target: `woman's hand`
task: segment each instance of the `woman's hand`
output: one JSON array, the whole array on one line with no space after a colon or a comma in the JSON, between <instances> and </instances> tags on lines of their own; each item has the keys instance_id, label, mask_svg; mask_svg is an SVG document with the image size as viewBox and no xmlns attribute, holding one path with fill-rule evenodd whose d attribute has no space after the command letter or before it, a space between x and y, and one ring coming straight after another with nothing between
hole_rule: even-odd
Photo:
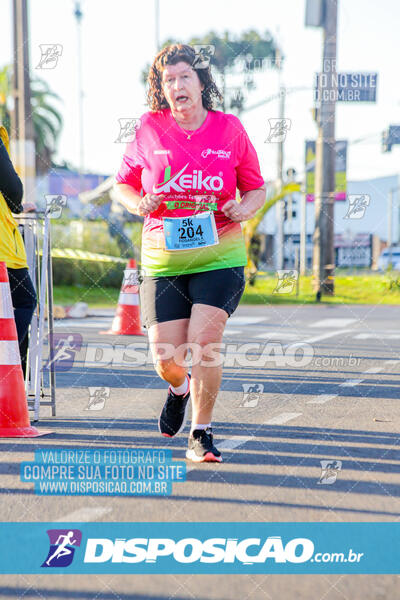
<instances>
[{"instance_id":1,"label":"woman's hand","mask_svg":"<svg viewBox=\"0 0 400 600\"><path fill-rule=\"evenodd\" d=\"M266 196L265 186L253 190L251 190L243 194L240 204L233 199L229 200L223 205L222 210L223 213L234 222L242 222L253 218L261 207L264 205Z\"/></svg>"},{"instance_id":2,"label":"woman's hand","mask_svg":"<svg viewBox=\"0 0 400 600\"><path fill-rule=\"evenodd\" d=\"M227 201L223 206L221 210L228 218L235 222L240 222L245 221L252 217L248 210L246 210L242 203L238 203L237 201L232 199Z\"/></svg>"},{"instance_id":3,"label":"woman's hand","mask_svg":"<svg viewBox=\"0 0 400 600\"><path fill-rule=\"evenodd\" d=\"M163 201L166 196L162 194L158 195L152 194L146 194L141 200L137 206L136 213L141 216L146 216L155 211L160 205Z\"/></svg>"}]
</instances>

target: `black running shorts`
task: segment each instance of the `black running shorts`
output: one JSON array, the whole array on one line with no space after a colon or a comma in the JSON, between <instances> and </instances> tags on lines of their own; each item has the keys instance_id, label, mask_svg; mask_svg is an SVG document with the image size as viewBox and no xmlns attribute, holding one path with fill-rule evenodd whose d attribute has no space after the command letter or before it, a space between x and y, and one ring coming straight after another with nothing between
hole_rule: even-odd
<instances>
[{"instance_id":1,"label":"black running shorts","mask_svg":"<svg viewBox=\"0 0 400 600\"><path fill-rule=\"evenodd\" d=\"M174 276L144 276L140 286L140 296L142 316L146 328L150 328L153 324L163 322L185 318L190 318L192 305L200 303L224 309L229 316L236 310L245 287L244 267L233 267L224 269Z\"/></svg>"}]
</instances>

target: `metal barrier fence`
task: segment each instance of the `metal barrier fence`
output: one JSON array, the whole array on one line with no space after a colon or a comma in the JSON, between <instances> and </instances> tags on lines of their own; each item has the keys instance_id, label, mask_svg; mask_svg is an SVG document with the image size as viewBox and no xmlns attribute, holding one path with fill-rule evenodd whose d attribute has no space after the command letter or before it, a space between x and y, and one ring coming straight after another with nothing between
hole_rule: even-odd
<instances>
[{"instance_id":1,"label":"metal barrier fence","mask_svg":"<svg viewBox=\"0 0 400 600\"><path fill-rule=\"evenodd\" d=\"M54 331L53 308L53 287L51 245L50 219L47 213L34 212L36 213L23 213L15 217L24 239L30 275L38 298L37 306L30 327L26 377L26 390L29 410L34 412L34 421L39 421L40 406L50 406L52 416L56 416L56 381L54 361ZM45 319L47 311L47 326L49 353L47 364L49 380L49 393L45 393L45 386L43 368L43 352L45 333Z\"/></svg>"}]
</instances>

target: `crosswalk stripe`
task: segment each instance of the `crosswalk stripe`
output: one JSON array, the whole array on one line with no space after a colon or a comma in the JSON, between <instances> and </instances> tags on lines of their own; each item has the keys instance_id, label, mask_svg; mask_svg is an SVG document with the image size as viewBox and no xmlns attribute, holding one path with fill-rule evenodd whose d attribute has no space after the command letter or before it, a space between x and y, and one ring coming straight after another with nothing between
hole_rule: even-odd
<instances>
[{"instance_id":1,"label":"crosswalk stripe","mask_svg":"<svg viewBox=\"0 0 400 600\"><path fill-rule=\"evenodd\" d=\"M315 328L335 328L346 327L356 322L358 320L354 318L326 318L315 322L311 324L310 327Z\"/></svg>"},{"instance_id":2,"label":"crosswalk stripe","mask_svg":"<svg viewBox=\"0 0 400 600\"><path fill-rule=\"evenodd\" d=\"M315 397L307 402L307 404L323 404L333 399L338 397L338 394L334 394L330 395L326 394L322 394L320 395Z\"/></svg>"}]
</instances>

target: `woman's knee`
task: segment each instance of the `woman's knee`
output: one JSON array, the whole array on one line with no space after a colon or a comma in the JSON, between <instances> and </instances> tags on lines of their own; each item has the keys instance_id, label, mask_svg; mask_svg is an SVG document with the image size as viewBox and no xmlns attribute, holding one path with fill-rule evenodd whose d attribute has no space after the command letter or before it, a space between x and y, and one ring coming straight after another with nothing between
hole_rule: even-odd
<instances>
[{"instance_id":1,"label":"woman's knee","mask_svg":"<svg viewBox=\"0 0 400 600\"><path fill-rule=\"evenodd\" d=\"M172 378L179 377L185 373L185 369L181 366L176 364L173 359L165 359L161 358L155 361L155 366L156 370L159 376L163 379L168 380Z\"/></svg>"}]
</instances>

